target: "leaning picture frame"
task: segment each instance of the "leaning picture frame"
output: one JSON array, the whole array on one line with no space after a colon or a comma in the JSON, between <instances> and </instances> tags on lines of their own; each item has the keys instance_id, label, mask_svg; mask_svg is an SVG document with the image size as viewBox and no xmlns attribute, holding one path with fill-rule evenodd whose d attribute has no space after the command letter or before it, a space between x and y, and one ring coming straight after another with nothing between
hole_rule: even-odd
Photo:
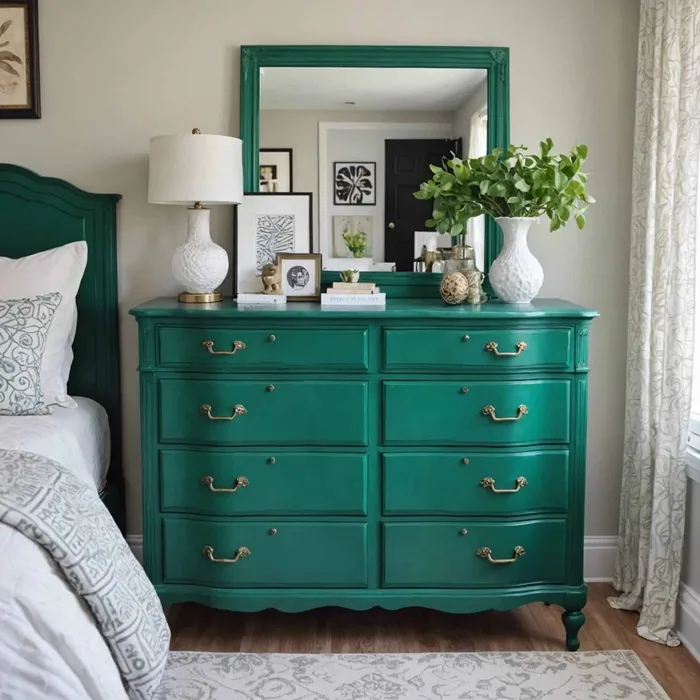
<instances>
[{"instance_id":1,"label":"leaning picture frame","mask_svg":"<svg viewBox=\"0 0 700 700\"><path fill-rule=\"evenodd\" d=\"M277 264L281 275L282 285L282 292L286 297L288 301L320 301L321 296L322 258L321 254L315 253L286 253L277 255Z\"/></svg>"},{"instance_id":2,"label":"leaning picture frame","mask_svg":"<svg viewBox=\"0 0 700 700\"><path fill-rule=\"evenodd\" d=\"M233 227L233 247L235 258L233 287L234 293L257 293L262 291L261 271L264 265L275 262L279 253L310 253L312 249L313 193L245 193L243 202L235 207Z\"/></svg>"},{"instance_id":3,"label":"leaning picture frame","mask_svg":"<svg viewBox=\"0 0 700 700\"><path fill-rule=\"evenodd\" d=\"M41 117L40 102L40 84L38 10L38 0L15 0L11 2L0 2L0 119L37 119Z\"/></svg>"}]
</instances>

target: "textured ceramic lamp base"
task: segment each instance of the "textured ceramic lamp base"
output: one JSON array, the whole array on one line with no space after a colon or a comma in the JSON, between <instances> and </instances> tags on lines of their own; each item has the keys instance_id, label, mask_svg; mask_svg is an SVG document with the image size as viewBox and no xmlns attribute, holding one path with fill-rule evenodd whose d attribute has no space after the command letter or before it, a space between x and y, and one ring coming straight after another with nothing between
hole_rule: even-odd
<instances>
[{"instance_id":1,"label":"textured ceramic lamp base","mask_svg":"<svg viewBox=\"0 0 700 700\"><path fill-rule=\"evenodd\" d=\"M192 208L188 210L188 232L186 241L176 249L172 261L172 274L186 288L178 297L179 301L185 303L211 303L221 301L222 297L221 293L215 291L223 282L229 270L229 260L225 250L211 240L209 227L210 209Z\"/></svg>"}]
</instances>

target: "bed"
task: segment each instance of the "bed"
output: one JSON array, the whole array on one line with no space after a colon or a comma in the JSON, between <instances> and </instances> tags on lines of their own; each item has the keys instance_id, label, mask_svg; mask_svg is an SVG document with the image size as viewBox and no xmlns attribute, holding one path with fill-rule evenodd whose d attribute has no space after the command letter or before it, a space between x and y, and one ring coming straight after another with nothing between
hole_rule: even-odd
<instances>
[{"instance_id":1,"label":"bed","mask_svg":"<svg viewBox=\"0 0 700 700\"><path fill-rule=\"evenodd\" d=\"M85 469L91 473L105 503L122 531L125 527L124 492L122 465L116 245L116 210L120 195L88 193L62 180L42 176L16 165L0 164L0 256L18 258L83 239L88 244L88 262L77 297L78 325L73 347L75 357L71 370L68 392L75 397L82 397L77 410L56 408L50 422L39 416L32 427L26 417L14 419L14 425L9 425L7 417L0 421L0 448L14 449L3 443L29 445L40 452L42 444L50 457L89 443L85 451L94 454L77 455L86 462ZM104 432L107 421L110 432Z\"/></svg>"},{"instance_id":2,"label":"bed","mask_svg":"<svg viewBox=\"0 0 700 700\"><path fill-rule=\"evenodd\" d=\"M120 195L87 193L61 180L44 177L14 165L0 164L0 256L18 258L78 241L85 241L88 248L87 264L77 296L78 317L68 391L78 404L76 408L53 407L51 415L0 416L0 697L36 700L48 697L64 700L124 700L128 698L148 698L158 683L167 655L169 632L157 594L122 537L124 523L116 261L116 208Z\"/></svg>"}]
</instances>

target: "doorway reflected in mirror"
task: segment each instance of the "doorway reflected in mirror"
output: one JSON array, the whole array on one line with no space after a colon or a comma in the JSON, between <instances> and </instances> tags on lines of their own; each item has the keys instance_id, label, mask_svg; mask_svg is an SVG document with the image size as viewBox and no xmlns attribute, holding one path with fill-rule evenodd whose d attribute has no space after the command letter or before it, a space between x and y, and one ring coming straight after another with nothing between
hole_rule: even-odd
<instances>
[{"instance_id":1,"label":"doorway reflected in mirror","mask_svg":"<svg viewBox=\"0 0 700 700\"><path fill-rule=\"evenodd\" d=\"M324 269L345 269L349 257L359 260L363 270L413 271L415 258L416 233L426 231L426 221L432 217L433 202L416 200L412 194L431 176L430 167L455 154L465 158L487 154L487 73L486 69L437 68L264 67L260 76L260 151L282 147L295 151L293 190L316 192L314 216L314 251L322 253ZM474 220L464 241L475 249L480 270L484 264L484 224ZM279 177L260 168L261 189L273 192Z\"/></svg>"}]
</instances>

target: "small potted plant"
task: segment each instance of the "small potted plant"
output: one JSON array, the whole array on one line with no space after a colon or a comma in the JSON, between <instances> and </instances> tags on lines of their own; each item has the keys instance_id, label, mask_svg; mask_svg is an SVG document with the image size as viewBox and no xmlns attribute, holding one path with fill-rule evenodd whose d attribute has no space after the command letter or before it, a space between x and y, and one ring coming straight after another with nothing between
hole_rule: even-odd
<instances>
[{"instance_id":1,"label":"small potted plant","mask_svg":"<svg viewBox=\"0 0 700 700\"><path fill-rule=\"evenodd\" d=\"M581 230L586 224L585 212L595 200L586 193L587 177L580 169L589 151L585 145L575 146L568 155L552 155L553 141L549 139L540 143L540 154L530 154L524 146L495 149L490 155L465 161L455 156L441 166L431 165L432 179L422 184L414 196L423 200L435 200L433 215L426 225L454 237L465 234L468 219L485 214L492 216L501 227L504 237L504 246L488 272L491 285L501 301L512 303L528 303L539 293L544 277L542 267L527 246L527 234L532 223L545 214L550 218L550 231L555 231L572 219Z\"/></svg>"}]
</instances>

